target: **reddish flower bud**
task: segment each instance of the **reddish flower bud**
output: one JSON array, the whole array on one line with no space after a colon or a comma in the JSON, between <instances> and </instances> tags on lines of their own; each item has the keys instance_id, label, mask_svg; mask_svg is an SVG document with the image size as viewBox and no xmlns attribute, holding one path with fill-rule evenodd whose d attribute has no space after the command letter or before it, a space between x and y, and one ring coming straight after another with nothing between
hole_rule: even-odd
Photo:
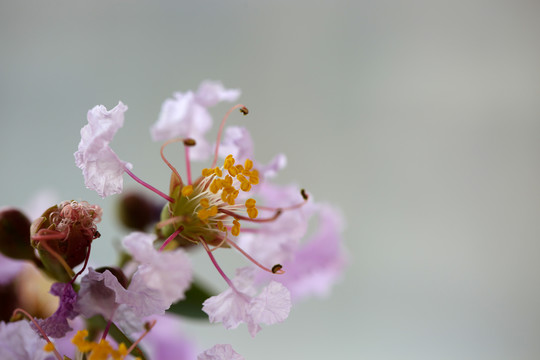
<instances>
[{"instance_id":1,"label":"reddish flower bud","mask_svg":"<svg viewBox=\"0 0 540 360\"><path fill-rule=\"evenodd\" d=\"M85 260L88 247L94 239L100 236L95 224L101 220L102 209L96 205L91 205L86 202L65 201L60 204L47 209L42 216L34 221L31 227L31 243L38 251L41 260L46 270L55 278L61 281L66 281L72 276L66 267L73 268Z\"/></svg>"}]
</instances>

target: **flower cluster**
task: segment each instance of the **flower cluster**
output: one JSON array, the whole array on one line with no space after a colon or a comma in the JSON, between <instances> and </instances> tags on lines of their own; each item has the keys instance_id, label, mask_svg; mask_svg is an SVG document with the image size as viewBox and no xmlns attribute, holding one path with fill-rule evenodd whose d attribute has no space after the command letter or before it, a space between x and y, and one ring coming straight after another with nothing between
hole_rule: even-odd
<instances>
[{"instance_id":1,"label":"flower cluster","mask_svg":"<svg viewBox=\"0 0 540 360\"><path fill-rule=\"evenodd\" d=\"M31 319L0 324L1 358L31 359L46 358L124 359L131 357L165 359L172 353L193 359L192 345L170 336L174 321L170 314L200 317L204 311L211 323L222 323L226 329L233 329L244 323L253 337L261 330L261 325L271 325L284 321L288 316L293 302L310 296L327 294L343 270L347 259L341 245L342 217L331 205L316 203L308 192L295 186L279 186L270 182L287 163L285 155L279 154L266 165L254 160L254 142L246 128L235 126L224 128L234 109L247 116L249 110L242 104L233 105L221 121L215 144L205 138L213 123L209 108L223 101L234 102L240 95L240 91L224 88L221 83L206 81L194 92L178 93L164 102L158 121L150 129L152 140L163 142L159 153L171 172L168 192L162 192L136 176L132 164L119 158L109 144L123 124L127 106L120 102L111 111L100 105L88 111L88 124L82 128L75 163L82 171L86 186L103 197L123 193L124 173L158 196L161 203L161 213L141 214L142 209L154 209L154 205L142 206L140 200L123 203L125 223L137 229L122 240L122 259L118 265L98 268L87 267L92 242L101 237L96 225L103 215L99 206L77 201L65 201L48 209L31 224L21 213L1 212L0 250L10 258L25 259L54 279L50 292L60 299L55 312L40 320L20 307L15 310L12 320ZM193 278L189 253L198 249L204 252L226 285L225 290L214 296ZM219 264L214 253L231 249L246 259L231 280ZM229 345L219 344L197 355L197 359L244 359ZM165 148L172 143L181 143L185 157L184 175L165 157ZM6 267L6 282L17 281L18 267ZM209 161L198 177L192 171L192 161ZM318 218L318 228L305 240L311 218ZM154 228L153 233L140 232L150 223ZM132 220L129 214L144 219L144 225ZM82 268L76 274L73 268L81 264ZM11 220L22 216L24 222Z\"/></svg>"}]
</instances>

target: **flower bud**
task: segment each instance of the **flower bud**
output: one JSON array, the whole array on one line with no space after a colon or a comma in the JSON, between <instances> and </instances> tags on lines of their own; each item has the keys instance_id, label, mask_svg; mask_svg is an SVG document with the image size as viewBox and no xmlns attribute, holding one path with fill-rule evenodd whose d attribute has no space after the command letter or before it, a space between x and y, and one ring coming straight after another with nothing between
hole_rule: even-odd
<instances>
[{"instance_id":1,"label":"flower bud","mask_svg":"<svg viewBox=\"0 0 540 360\"><path fill-rule=\"evenodd\" d=\"M137 193L131 192L122 197L118 205L118 213L121 223L128 228L139 231L143 231L150 225L159 221L162 204L157 204L150 200L146 197Z\"/></svg>"},{"instance_id":2,"label":"flower bud","mask_svg":"<svg viewBox=\"0 0 540 360\"><path fill-rule=\"evenodd\" d=\"M85 261L88 247L94 239L100 237L95 224L101 220L102 209L96 205L90 205L85 202L65 201L60 204L47 209L42 216L34 221L31 227L31 243L38 251L42 263L51 276L61 281L66 281L72 277L66 269L66 264L70 269Z\"/></svg>"},{"instance_id":3,"label":"flower bud","mask_svg":"<svg viewBox=\"0 0 540 360\"><path fill-rule=\"evenodd\" d=\"M0 252L11 258L18 259L32 259L35 257L33 248L30 243L30 221L23 213L16 209L11 208L0 211Z\"/></svg>"}]
</instances>

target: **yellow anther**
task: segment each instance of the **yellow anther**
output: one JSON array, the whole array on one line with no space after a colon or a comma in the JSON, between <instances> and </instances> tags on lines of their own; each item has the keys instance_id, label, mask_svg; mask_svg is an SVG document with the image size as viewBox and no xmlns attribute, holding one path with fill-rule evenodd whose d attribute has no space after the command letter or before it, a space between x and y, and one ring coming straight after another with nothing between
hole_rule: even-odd
<instances>
[{"instance_id":1,"label":"yellow anther","mask_svg":"<svg viewBox=\"0 0 540 360\"><path fill-rule=\"evenodd\" d=\"M253 166L253 164L252 160L248 159L246 159L245 162L244 166L245 170L251 170Z\"/></svg>"},{"instance_id":2,"label":"yellow anther","mask_svg":"<svg viewBox=\"0 0 540 360\"><path fill-rule=\"evenodd\" d=\"M200 201L200 205L204 208L208 208L209 206L209 200L206 198L202 198Z\"/></svg>"},{"instance_id":3,"label":"yellow anther","mask_svg":"<svg viewBox=\"0 0 540 360\"><path fill-rule=\"evenodd\" d=\"M228 169L232 167L234 165L235 161L235 160L232 155L228 155L225 160L224 163L224 169Z\"/></svg>"},{"instance_id":4,"label":"yellow anther","mask_svg":"<svg viewBox=\"0 0 540 360\"><path fill-rule=\"evenodd\" d=\"M240 164L239 164L235 166L238 171L238 172L242 172L244 169L244 167Z\"/></svg>"},{"instance_id":5,"label":"yellow anther","mask_svg":"<svg viewBox=\"0 0 540 360\"><path fill-rule=\"evenodd\" d=\"M214 205L215 206L212 206L209 210L209 216L213 216L217 215L218 211L218 207Z\"/></svg>"},{"instance_id":6,"label":"yellow anther","mask_svg":"<svg viewBox=\"0 0 540 360\"><path fill-rule=\"evenodd\" d=\"M244 192L248 192L251 188L251 183L246 181L244 182L242 182L240 187Z\"/></svg>"},{"instance_id":7,"label":"yellow anther","mask_svg":"<svg viewBox=\"0 0 540 360\"><path fill-rule=\"evenodd\" d=\"M257 169L253 169L251 172L251 176L258 177L259 177L259 173Z\"/></svg>"},{"instance_id":8,"label":"yellow anther","mask_svg":"<svg viewBox=\"0 0 540 360\"><path fill-rule=\"evenodd\" d=\"M252 219L256 218L258 214L258 210L254 207L250 208L247 209L248 216Z\"/></svg>"},{"instance_id":9,"label":"yellow anther","mask_svg":"<svg viewBox=\"0 0 540 360\"><path fill-rule=\"evenodd\" d=\"M197 217L198 215L199 219L204 221L207 220L210 215L208 210L206 209L201 209L197 212Z\"/></svg>"},{"instance_id":10,"label":"yellow anther","mask_svg":"<svg viewBox=\"0 0 540 360\"><path fill-rule=\"evenodd\" d=\"M202 176L207 177L213 174L214 173L213 169L204 168L202 171Z\"/></svg>"},{"instance_id":11,"label":"yellow anther","mask_svg":"<svg viewBox=\"0 0 540 360\"><path fill-rule=\"evenodd\" d=\"M252 176L254 175L250 176L249 182L254 185L258 184L259 182L259 177L257 176Z\"/></svg>"},{"instance_id":12,"label":"yellow anther","mask_svg":"<svg viewBox=\"0 0 540 360\"><path fill-rule=\"evenodd\" d=\"M187 197L188 196L193 192L193 187L192 185L188 185L183 187L181 192L183 196Z\"/></svg>"},{"instance_id":13,"label":"yellow anther","mask_svg":"<svg viewBox=\"0 0 540 360\"><path fill-rule=\"evenodd\" d=\"M247 180L245 176L241 174L238 174L237 177L236 177L238 181L243 182Z\"/></svg>"},{"instance_id":14,"label":"yellow anther","mask_svg":"<svg viewBox=\"0 0 540 360\"><path fill-rule=\"evenodd\" d=\"M233 206L231 205L235 205L235 197L234 199L233 194L230 194L232 195L228 195L230 196L228 197L226 202L230 205Z\"/></svg>"},{"instance_id":15,"label":"yellow anther","mask_svg":"<svg viewBox=\"0 0 540 360\"><path fill-rule=\"evenodd\" d=\"M55 350L55 347L53 343L51 342L47 342L43 348L43 350L47 352L51 352Z\"/></svg>"},{"instance_id":16,"label":"yellow anther","mask_svg":"<svg viewBox=\"0 0 540 360\"><path fill-rule=\"evenodd\" d=\"M224 226L222 221L218 221L217 224L218 229L221 231L226 232L226 230L225 226Z\"/></svg>"},{"instance_id":17,"label":"yellow anther","mask_svg":"<svg viewBox=\"0 0 540 360\"><path fill-rule=\"evenodd\" d=\"M214 170L214 172L218 177L222 177L223 174L222 173L221 169L218 167L217 166Z\"/></svg>"},{"instance_id":18,"label":"yellow anther","mask_svg":"<svg viewBox=\"0 0 540 360\"><path fill-rule=\"evenodd\" d=\"M224 190L221 194L221 199L223 202L227 202L228 192L227 192Z\"/></svg>"},{"instance_id":19,"label":"yellow anther","mask_svg":"<svg viewBox=\"0 0 540 360\"><path fill-rule=\"evenodd\" d=\"M87 352L91 350L92 348L93 343L86 341L85 339L88 335L89 334L87 330L86 329L84 330L79 330L73 337L71 341L78 349L81 352Z\"/></svg>"},{"instance_id":20,"label":"yellow anther","mask_svg":"<svg viewBox=\"0 0 540 360\"><path fill-rule=\"evenodd\" d=\"M233 220L233 226L231 230L232 235L237 236L239 235L240 231L240 224L237 220Z\"/></svg>"},{"instance_id":21,"label":"yellow anther","mask_svg":"<svg viewBox=\"0 0 540 360\"><path fill-rule=\"evenodd\" d=\"M255 207L256 201L256 200L252 198L248 198L250 199L246 200L245 205L247 209Z\"/></svg>"},{"instance_id":22,"label":"yellow anther","mask_svg":"<svg viewBox=\"0 0 540 360\"><path fill-rule=\"evenodd\" d=\"M116 360L121 360L125 358L128 354L128 350L125 344L124 343L120 343L120 344L117 351L113 354L113 358Z\"/></svg>"},{"instance_id":23,"label":"yellow anther","mask_svg":"<svg viewBox=\"0 0 540 360\"><path fill-rule=\"evenodd\" d=\"M238 170L236 169L237 168L232 166L228 168L228 171L231 176L234 177L238 174Z\"/></svg>"},{"instance_id":24,"label":"yellow anther","mask_svg":"<svg viewBox=\"0 0 540 360\"><path fill-rule=\"evenodd\" d=\"M209 188L210 191L215 194L222 188L223 184L222 180L220 179L214 179Z\"/></svg>"},{"instance_id":25,"label":"yellow anther","mask_svg":"<svg viewBox=\"0 0 540 360\"><path fill-rule=\"evenodd\" d=\"M224 180L224 185L231 186L232 186L233 180L231 176L227 175Z\"/></svg>"}]
</instances>

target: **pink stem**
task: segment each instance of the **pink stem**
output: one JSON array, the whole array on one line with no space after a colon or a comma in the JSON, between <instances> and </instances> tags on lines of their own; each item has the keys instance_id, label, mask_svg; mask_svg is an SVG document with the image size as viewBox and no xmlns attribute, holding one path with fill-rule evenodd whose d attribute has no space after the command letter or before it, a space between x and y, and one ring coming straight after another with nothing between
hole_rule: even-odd
<instances>
[{"instance_id":1,"label":"pink stem","mask_svg":"<svg viewBox=\"0 0 540 360\"><path fill-rule=\"evenodd\" d=\"M132 177L135 181L152 191L159 195L168 201L174 203L175 201L174 199L150 185L140 179L136 176L126 167L124 169L126 173Z\"/></svg>"},{"instance_id":2,"label":"pink stem","mask_svg":"<svg viewBox=\"0 0 540 360\"><path fill-rule=\"evenodd\" d=\"M229 215L238 220L242 220L252 222L262 223L263 222L269 222L273 221L278 218L281 214L281 209L277 209L276 213L271 218L254 219L241 215L237 214L232 211L224 209L219 209L218 211L225 214Z\"/></svg>"},{"instance_id":3,"label":"pink stem","mask_svg":"<svg viewBox=\"0 0 540 360\"><path fill-rule=\"evenodd\" d=\"M147 335L154 326L156 324L156 320L153 320L151 324L150 324L145 332L127 349L127 352L128 354L132 352L140 341Z\"/></svg>"},{"instance_id":4,"label":"pink stem","mask_svg":"<svg viewBox=\"0 0 540 360\"><path fill-rule=\"evenodd\" d=\"M82 274L84 270L85 270L88 263L90 253L91 249L91 243L89 243L86 256L85 259L85 261L81 270L74 276L70 282L72 285L77 278L77 277Z\"/></svg>"},{"instance_id":5,"label":"pink stem","mask_svg":"<svg viewBox=\"0 0 540 360\"><path fill-rule=\"evenodd\" d=\"M201 242L212 262L215 267L219 273L224 279L230 287L236 291L237 291L232 282L226 275L220 267L217 262L211 251L203 238L201 236Z\"/></svg>"},{"instance_id":6,"label":"pink stem","mask_svg":"<svg viewBox=\"0 0 540 360\"><path fill-rule=\"evenodd\" d=\"M230 115L235 109L242 108L245 106L241 104L236 104L238 105L233 106L226 114L222 120L218 133L217 138L214 156L214 159L211 168L215 167L217 163L218 153L219 148L222 134L224 126L226 122L226 121Z\"/></svg>"},{"instance_id":7,"label":"pink stem","mask_svg":"<svg viewBox=\"0 0 540 360\"><path fill-rule=\"evenodd\" d=\"M162 245L159 249L159 251L162 251L170 241L171 241L185 228L182 226L180 226L174 233L167 238L167 239Z\"/></svg>"},{"instance_id":8,"label":"pink stem","mask_svg":"<svg viewBox=\"0 0 540 360\"><path fill-rule=\"evenodd\" d=\"M248 254L234 242L232 240L228 239L227 238L227 243L232 246L240 252L249 260L254 264L260 268L268 272L273 273L274 273L271 269L268 268L264 266L257 261ZM286 273L282 270L279 270L275 273L280 274Z\"/></svg>"},{"instance_id":9,"label":"pink stem","mask_svg":"<svg viewBox=\"0 0 540 360\"><path fill-rule=\"evenodd\" d=\"M107 324L102 335L101 339L104 340L105 340L107 336L113 321L112 322L113 315L114 317L114 312L117 310L115 309L112 314L111 317L107 323Z\"/></svg>"},{"instance_id":10,"label":"pink stem","mask_svg":"<svg viewBox=\"0 0 540 360\"><path fill-rule=\"evenodd\" d=\"M191 170L191 166L189 156L189 146L184 145L185 151L185 155L186 169L188 181L188 185L191 185L192 183Z\"/></svg>"},{"instance_id":11,"label":"pink stem","mask_svg":"<svg viewBox=\"0 0 540 360\"><path fill-rule=\"evenodd\" d=\"M182 179L176 168L168 161L164 155L164 148L168 145L174 142L179 142L184 140L181 138L174 138L176 139L171 139L166 142L161 146L160 153L163 160L166 164L173 172L178 178L181 183Z\"/></svg>"}]
</instances>

